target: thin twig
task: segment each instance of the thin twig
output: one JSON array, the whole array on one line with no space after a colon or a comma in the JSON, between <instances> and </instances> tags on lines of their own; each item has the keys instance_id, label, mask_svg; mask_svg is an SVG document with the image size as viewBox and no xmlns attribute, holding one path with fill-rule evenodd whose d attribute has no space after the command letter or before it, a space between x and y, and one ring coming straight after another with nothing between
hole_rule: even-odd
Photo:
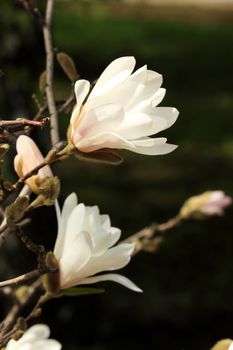
<instances>
[{"instance_id":1,"label":"thin twig","mask_svg":"<svg viewBox=\"0 0 233 350\"><path fill-rule=\"evenodd\" d=\"M36 269L32 271L24 274L17 277L0 282L0 288L8 286L14 286L31 280L41 276L43 274L47 272L46 270L44 271L40 271L37 269Z\"/></svg>"},{"instance_id":2,"label":"thin twig","mask_svg":"<svg viewBox=\"0 0 233 350\"><path fill-rule=\"evenodd\" d=\"M152 251L154 246L164 233L171 229L180 224L182 220L180 216L178 215L164 223L160 224L150 224L152 225L146 227L122 241L120 242L123 243L135 243L135 248L133 254L134 255L138 253L143 250Z\"/></svg>"},{"instance_id":3,"label":"thin twig","mask_svg":"<svg viewBox=\"0 0 233 350\"><path fill-rule=\"evenodd\" d=\"M47 117L45 117L39 121L25 119L7 120L0 120L0 127L6 127L14 125L14 126L17 125L18 127L31 126L43 127L49 120L49 118Z\"/></svg>"},{"instance_id":4,"label":"thin twig","mask_svg":"<svg viewBox=\"0 0 233 350\"><path fill-rule=\"evenodd\" d=\"M51 27L52 17L54 4L54 0L47 0L46 14L45 19L43 26L43 33L45 46L46 56L46 88L45 88L48 106L49 111L51 120L50 122L51 128L51 138L52 146L59 142L58 116L55 101L53 89L53 85L54 55L52 42Z\"/></svg>"}]
</instances>

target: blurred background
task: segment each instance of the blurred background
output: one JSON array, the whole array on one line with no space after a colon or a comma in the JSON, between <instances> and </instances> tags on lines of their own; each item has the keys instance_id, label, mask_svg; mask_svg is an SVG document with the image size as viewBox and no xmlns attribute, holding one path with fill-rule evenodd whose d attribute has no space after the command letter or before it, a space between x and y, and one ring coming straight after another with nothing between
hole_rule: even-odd
<instances>
[{"instance_id":1,"label":"blurred background","mask_svg":"<svg viewBox=\"0 0 233 350\"><path fill-rule=\"evenodd\" d=\"M81 78L95 79L112 60L120 56L133 55L137 60L137 68L143 65L162 74L167 92L161 106L173 106L179 109L180 117L173 127L159 135L167 137L170 143L178 144L179 148L170 155L151 157L124 152L125 163L117 167L82 162L72 159L54 167L54 172L60 176L62 182L61 203L71 191L77 192L79 199L89 205L98 204L102 213L108 213L114 226L120 227L124 238L153 222L163 222L176 214L185 199L209 189L222 189L229 195L233 195L233 121L232 117L233 105L233 0L132 1L98 1L56 0L53 24L54 47L73 56ZM62 341L65 350L86 349L92 350L123 349L208 350L214 342L225 337L233 337L233 264L232 207L223 218L216 218L206 221L189 221L168 233L155 254L141 253L121 272L130 278L144 290L144 294L137 294L111 282L102 284L106 291L104 295L57 300L46 305L41 320L51 325L52 336ZM38 24L13 0L1 0L0 9L0 115L2 119L21 117L32 118L38 110L31 96L34 92L42 102L38 87L38 79L45 66L45 55L41 30ZM1 252L0 265L1 280L29 271L35 259L12 237ZM52 249L56 235L56 220L53 208L44 208L31 214L32 222L28 229L33 240ZM55 86L57 99L67 98L70 93L70 83L57 63L55 69ZM45 153L49 148L49 126L42 131L37 130L32 135ZM12 180L16 179L10 157L3 168L4 175ZM69 115L60 115L61 135L65 138ZM1 299L1 309L5 309L5 300ZM44 1L38 4L43 12Z\"/></svg>"}]
</instances>

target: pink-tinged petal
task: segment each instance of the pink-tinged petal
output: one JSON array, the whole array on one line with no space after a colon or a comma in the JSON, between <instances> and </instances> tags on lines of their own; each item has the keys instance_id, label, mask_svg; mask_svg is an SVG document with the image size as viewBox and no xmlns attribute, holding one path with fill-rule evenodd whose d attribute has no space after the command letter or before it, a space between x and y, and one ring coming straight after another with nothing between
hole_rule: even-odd
<instances>
[{"instance_id":1,"label":"pink-tinged petal","mask_svg":"<svg viewBox=\"0 0 233 350\"><path fill-rule=\"evenodd\" d=\"M84 279L79 283L79 285L84 284L91 284L103 281L113 281L118 283L124 286L125 287L130 289L136 292L144 292L130 280L124 276L117 274L105 274L103 275L95 276Z\"/></svg>"},{"instance_id":2,"label":"pink-tinged petal","mask_svg":"<svg viewBox=\"0 0 233 350\"><path fill-rule=\"evenodd\" d=\"M29 137L25 135L21 135L17 140L16 144L16 148L18 155L19 156L16 156L15 164L17 168L21 167L22 174L25 175L37 166L41 164L44 160L44 158L41 153L39 149L33 140ZM49 166L45 166L41 169L40 169L38 173L41 178L49 177L53 176L52 172Z\"/></svg>"},{"instance_id":3,"label":"pink-tinged petal","mask_svg":"<svg viewBox=\"0 0 233 350\"><path fill-rule=\"evenodd\" d=\"M82 105L84 100L89 92L90 88L90 82L86 80L78 80L75 84L75 89L74 87L76 99L76 105L73 110L70 122L71 122L72 125L74 125L78 122L80 113L80 109Z\"/></svg>"},{"instance_id":4,"label":"pink-tinged petal","mask_svg":"<svg viewBox=\"0 0 233 350\"><path fill-rule=\"evenodd\" d=\"M89 99L95 98L96 96L100 96L119 85L120 84L128 78L132 72L135 66L135 58L133 57L122 57L113 61L104 71L101 75L93 89L89 97Z\"/></svg>"}]
</instances>

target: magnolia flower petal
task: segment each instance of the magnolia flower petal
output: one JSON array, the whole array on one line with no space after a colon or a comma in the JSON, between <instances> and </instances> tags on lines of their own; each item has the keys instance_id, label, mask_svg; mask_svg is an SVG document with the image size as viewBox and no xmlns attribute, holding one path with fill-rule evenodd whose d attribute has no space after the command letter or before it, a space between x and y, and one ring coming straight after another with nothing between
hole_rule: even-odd
<instances>
[{"instance_id":1,"label":"magnolia flower petal","mask_svg":"<svg viewBox=\"0 0 233 350\"><path fill-rule=\"evenodd\" d=\"M113 281L118 283L136 292L142 292L142 290L138 287L130 280L124 276L123 276L119 274L102 274L104 275L95 276L86 278L82 280L79 284L79 285L86 284L91 284L103 281Z\"/></svg>"},{"instance_id":2,"label":"magnolia flower petal","mask_svg":"<svg viewBox=\"0 0 233 350\"><path fill-rule=\"evenodd\" d=\"M172 107L156 107L154 110L154 112L155 124L158 117L162 118L166 120L166 127L163 129L161 130L165 130L165 128L168 128L174 124L178 117L179 113L179 112L176 108Z\"/></svg>"},{"instance_id":3,"label":"magnolia flower petal","mask_svg":"<svg viewBox=\"0 0 233 350\"><path fill-rule=\"evenodd\" d=\"M163 88L161 92L160 87L162 83L162 75L156 72L148 70L145 83L142 85L143 89L138 90L135 94L133 99L129 102L129 105L127 105L127 109L129 109L129 106L135 110L136 108L132 106L134 106L139 105L141 101L150 101L150 103L155 100L154 99L156 95L157 96L159 90L160 92L159 96L163 93Z\"/></svg>"},{"instance_id":4,"label":"magnolia flower petal","mask_svg":"<svg viewBox=\"0 0 233 350\"><path fill-rule=\"evenodd\" d=\"M166 89L162 88L161 88L153 95L151 101L152 99L152 106L155 107L160 104L160 103L163 99L166 93Z\"/></svg>"},{"instance_id":5,"label":"magnolia flower petal","mask_svg":"<svg viewBox=\"0 0 233 350\"><path fill-rule=\"evenodd\" d=\"M57 201L56 199L55 205L58 223L58 233L57 238L55 244L54 253L58 259L61 257L63 246L64 248L65 235L67 224L70 214L73 210L77 204L77 197L75 193L71 193L66 199L63 206L62 212L61 214L60 209Z\"/></svg>"},{"instance_id":6,"label":"magnolia flower petal","mask_svg":"<svg viewBox=\"0 0 233 350\"><path fill-rule=\"evenodd\" d=\"M171 152L178 147L175 145L164 143L166 142L166 138L147 138L145 139L144 139L132 141L134 147L128 147L126 148L136 153L150 155L159 155L166 154Z\"/></svg>"},{"instance_id":7,"label":"magnolia flower petal","mask_svg":"<svg viewBox=\"0 0 233 350\"><path fill-rule=\"evenodd\" d=\"M62 346L58 341L52 339L48 339L46 340L39 340L32 344L30 344L30 348L26 347L25 348L23 347L18 350L46 350L59 350L63 347ZM28 344L27 345L28 347Z\"/></svg>"},{"instance_id":8,"label":"magnolia flower petal","mask_svg":"<svg viewBox=\"0 0 233 350\"><path fill-rule=\"evenodd\" d=\"M129 78L130 81L135 81L135 82L144 84L147 78L147 65L145 65L143 66L138 69L132 74L131 75Z\"/></svg>"},{"instance_id":9,"label":"magnolia flower petal","mask_svg":"<svg viewBox=\"0 0 233 350\"><path fill-rule=\"evenodd\" d=\"M77 150L78 149L83 152L91 152L99 149L106 148L112 148L121 149L129 147L130 148L134 148L134 147L133 143L126 140L116 133L111 131L104 131L106 132L98 133L99 134L93 136L86 139L81 140L76 143Z\"/></svg>"},{"instance_id":10,"label":"magnolia flower petal","mask_svg":"<svg viewBox=\"0 0 233 350\"><path fill-rule=\"evenodd\" d=\"M76 106L74 107L70 121L72 125L75 125L78 121L80 112L80 108L90 89L90 82L86 80L78 80L75 84L75 89L74 87L76 99Z\"/></svg>"},{"instance_id":11,"label":"magnolia flower petal","mask_svg":"<svg viewBox=\"0 0 233 350\"><path fill-rule=\"evenodd\" d=\"M38 338L41 339L45 339L49 337L50 335L50 330L48 326L44 324L37 324L32 326L24 333L23 338L25 340L34 339Z\"/></svg>"},{"instance_id":12,"label":"magnolia flower petal","mask_svg":"<svg viewBox=\"0 0 233 350\"><path fill-rule=\"evenodd\" d=\"M124 81L129 77L133 70L135 66L136 62L134 57L122 57L113 61L104 71L101 75L93 89L89 97L89 99L102 95L108 91L111 90Z\"/></svg>"},{"instance_id":13,"label":"magnolia flower petal","mask_svg":"<svg viewBox=\"0 0 233 350\"><path fill-rule=\"evenodd\" d=\"M119 269L125 266L129 263L131 256L135 246L134 243L123 243L125 244L120 244L114 247L109 249L101 255L97 256L97 255L92 256L90 260L83 269L79 271L80 280L87 276L94 275L102 271L106 271Z\"/></svg>"},{"instance_id":14,"label":"magnolia flower petal","mask_svg":"<svg viewBox=\"0 0 233 350\"><path fill-rule=\"evenodd\" d=\"M129 116L122 125L120 129L117 130L121 135L122 136L129 140L134 140L143 137L149 136L159 132L165 129L167 125L167 120L161 117L157 117L153 119L149 116L145 114L141 113L130 114Z\"/></svg>"},{"instance_id":15,"label":"magnolia flower petal","mask_svg":"<svg viewBox=\"0 0 233 350\"><path fill-rule=\"evenodd\" d=\"M67 222L66 233L65 239L64 242L64 246L63 250L67 250L67 246L69 247L72 243L75 238L83 231L83 226L85 219L85 213L86 209L84 205L84 204L81 203L76 206L71 212Z\"/></svg>"},{"instance_id":16,"label":"magnolia flower petal","mask_svg":"<svg viewBox=\"0 0 233 350\"><path fill-rule=\"evenodd\" d=\"M113 130L118 127L122 121L124 116L124 111L120 105L112 104L105 104L92 109L89 113L87 113L85 117L80 124L79 129L79 133L81 136L90 137L98 133L107 130L115 131Z\"/></svg>"},{"instance_id":17,"label":"magnolia flower petal","mask_svg":"<svg viewBox=\"0 0 233 350\"><path fill-rule=\"evenodd\" d=\"M102 255L107 249L111 247L118 241L121 234L121 230L117 228L110 228L109 231L108 235L106 235L106 230L102 229L98 229L93 231L93 233L92 238L93 236L95 240L94 245L95 243L95 249L94 247L93 253L96 256Z\"/></svg>"},{"instance_id":18,"label":"magnolia flower petal","mask_svg":"<svg viewBox=\"0 0 233 350\"><path fill-rule=\"evenodd\" d=\"M93 250L91 238L89 232L81 232L71 241L69 246L66 246L66 250L63 250L63 254L60 260L60 281L61 289L68 288L72 286L77 284L80 279L80 271L88 262L91 257L92 251Z\"/></svg>"}]
</instances>

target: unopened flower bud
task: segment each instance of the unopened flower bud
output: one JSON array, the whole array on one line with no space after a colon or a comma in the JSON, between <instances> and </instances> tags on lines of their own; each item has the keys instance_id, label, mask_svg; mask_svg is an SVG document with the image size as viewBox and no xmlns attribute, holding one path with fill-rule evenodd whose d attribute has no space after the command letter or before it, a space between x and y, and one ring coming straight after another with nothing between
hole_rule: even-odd
<instances>
[{"instance_id":1,"label":"unopened flower bud","mask_svg":"<svg viewBox=\"0 0 233 350\"><path fill-rule=\"evenodd\" d=\"M45 160L37 146L33 140L29 137L25 135L21 135L17 140L16 147L18 153L14 160L14 164L15 170L20 178L28 174L35 168L44 162ZM34 193L39 194L39 188L42 180L48 178L53 177L52 171L48 165L44 165L46 166L41 167L37 173L38 174L34 174L26 180L26 183Z\"/></svg>"},{"instance_id":2,"label":"unopened flower bud","mask_svg":"<svg viewBox=\"0 0 233 350\"><path fill-rule=\"evenodd\" d=\"M45 290L50 293L55 294L60 290L60 278L59 267L59 263L55 256L52 252L48 252L46 256L46 261L45 259L46 264L50 270L52 271L42 276L42 280Z\"/></svg>"},{"instance_id":3,"label":"unopened flower bud","mask_svg":"<svg viewBox=\"0 0 233 350\"><path fill-rule=\"evenodd\" d=\"M212 216L220 216L224 214L224 209L229 206L232 202L231 197L225 195L224 191L208 191L198 195L192 197L185 201L180 211L180 215L182 219L190 219L188 218L203 219Z\"/></svg>"},{"instance_id":4,"label":"unopened flower bud","mask_svg":"<svg viewBox=\"0 0 233 350\"><path fill-rule=\"evenodd\" d=\"M213 350L233 350L233 341L230 339L224 339L219 341L210 349Z\"/></svg>"},{"instance_id":5,"label":"unopened flower bud","mask_svg":"<svg viewBox=\"0 0 233 350\"><path fill-rule=\"evenodd\" d=\"M79 79L79 75L77 72L76 66L72 58L67 54L63 52L59 52L56 56L59 63L61 67L65 73L72 82L74 82Z\"/></svg>"},{"instance_id":6,"label":"unopened flower bud","mask_svg":"<svg viewBox=\"0 0 233 350\"><path fill-rule=\"evenodd\" d=\"M18 221L22 219L23 216L29 205L29 197L27 196L21 196L17 198L15 202L10 205L6 208L6 216L7 224L10 225L17 223Z\"/></svg>"}]
</instances>

